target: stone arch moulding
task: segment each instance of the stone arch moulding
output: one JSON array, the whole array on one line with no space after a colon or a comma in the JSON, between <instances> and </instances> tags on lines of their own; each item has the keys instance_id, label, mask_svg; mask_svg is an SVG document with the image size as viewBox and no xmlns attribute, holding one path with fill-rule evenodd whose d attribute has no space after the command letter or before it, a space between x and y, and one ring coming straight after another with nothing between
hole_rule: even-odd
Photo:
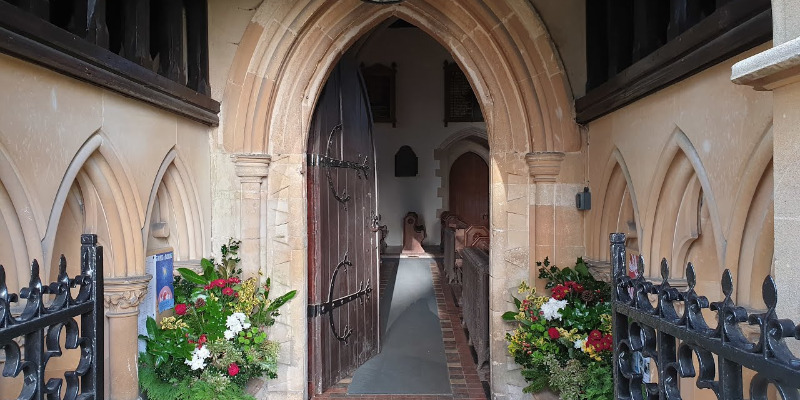
<instances>
[{"instance_id":1,"label":"stone arch moulding","mask_svg":"<svg viewBox=\"0 0 800 400\"><path fill-rule=\"evenodd\" d=\"M169 235L167 241L173 245L176 261L198 260L206 254L204 235L205 231L199 199L193 178L179 154L177 149L173 148L167 154L163 160L157 174L149 197L146 215L142 229L142 241L146 246L152 230L152 216L154 208L158 204L162 219L168 213L172 214L173 218L172 224L167 224Z\"/></svg>"},{"instance_id":2,"label":"stone arch moulding","mask_svg":"<svg viewBox=\"0 0 800 400\"><path fill-rule=\"evenodd\" d=\"M496 204L506 205L507 185L527 183L528 174L523 155L532 151L570 152L579 150L581 142L566 76L546 29L530 2L497 0L410 0L390 5L377 5L357 0L326 1L322 0L266 0L261 4L244 34L233 61L223 97L222 146L227 153L270 154L272 161L268 178L267 224L269 271L275 285L287 285L304 293L307 288L306 220L303 171L309 127L315 104L329 74L342 54L361 37L388 18L397 17L416 25L447 49L465 73L480 101L489 137L492 193ZM527 196L512 199L519 212L513 213L503 206L491 206L493 263L489 266L494 272L489 291L499 294L529 277L528 239L507 247L506 233L513 227L527 236ZM279 363L279 380L271 390L293 399L307 398L308 357L305 345L308 333L303 302L289 304L285 314L288 325L275 340L292 342L291 355ZM496 335L491 344L493 370L492 385L498 395L523 388L524 384L505 356L505 340ZM492 312L506 312L508 301L490 302ZM505 329L500 320L491 319L490 327L494 331Z\"/></svg>"},{"instance_id":3,"label":"stone arch moulding","mask_svg":"<svg viewBox=\"0 0 800 400\"><path fill-rule=\"evenodd\" d=\"M6 244L12 257L5 258L6 262L10 261L14 264L4 264L9 292L18 292L20 288L25 287L29 281L28 268L34 258L44 263L39 232L35 219L38 215L35 208L31 206L29 192L21 179L17 169L1 143L0 146L0 219L4 222L5 232L8 236ZM0 260L1 265L4 260Z\"/></svg>"},{"instance_id":4,"label":"stone arch moulding","mask_svg":"<svg viewBox=\"0 0 800 400\"><path fill-rule=\"evenodd\" d=\"M773 177L773 140L772 123L764 131L760 141L741 170L740 184L732 211L726 255L726 267L734 271L734 278L737 285L735 292L737 302L754 307L764 307L760 294L761 285L765 276L771 273L774 238L773 212L774 206Z\"/></svg>"},{"instance_id":5,"label":"stone arch moulding","mask_svg":"<svg viewBox=\"0 0 800 400\"><path fill-rule=\"evenodd\" d=\"M644 225L641 249L648 261L645 273L651 275L658 275L658 266L662 257L670 258L686 254L687 246L699 236L699 231L692 237L686 237L686 232L679 232L681 227L687 228L685 216L691 214L684 208L692 206L690 201L684 201L690 192L701 196L708 210L713 234L717 260L724 265L725 242L716 201L708 176L697 151L685 133L677 126L666 144L657 162L651 188ZM673 187L679 189L681 199L679 203L680 208L664 206L667 199L664 186L670 184L669 180L675 180ZM654 236L661 231L660 225L666 224L678 228L665 231L669 237L669 248L662 248L660 239ZM671 269L682 277L685 265L671 265ZM695 203L694 214L700 213L702 207ZM664 215L665 210L670 210L674 215ZM670 221L663 221L665 217Z\"/></svg>"},{"instance_id":6,"label":"stone arch moulding","mask_svg":"<svg viewBox=\"0 0 800 400\"><path fill-rule=\"evenodd\" d=\"M636 231L637 240L641 240L642 234L642 227L637 198L637 194L632 181L628 167L620 150L615 147L606 164L603 181L604 196L597 198L603 202L596 205L593 215L593 224L596 228L589 241L591 254L600 259L607 259L608 255L610 228L618 226L618 221L612 224L609 218L609 211L613 211L618 218L623 211L624 203L627 191L627 200L631 203ZM641 251L641 242L639 246Z\"/></svg>"},{"instance_id":7,"label":"stone arch moulding","mask_svg":"<svg viewBox=\"0 0 800 400\"><path fill-rule=\"evenodd\" d=\"M331 2L319 0L304 0L295 2L265 1L249 25L234 59L224 96L223 145L231 153L302 153L313 106L330 70L338 59L357 39L389 17L400 17L418 26L449 50L476 90L486 119L493 149L525 151L577 151L580 147L580 136L575 122L571 94L558 54L539 16L528 2L508 2L497 0L411 0L393 5L381 6L354 0ZM289 141L285 132L300 132L302 136Z\"/></svg>"},{"instance_id":8,"label":"stone arch moulding","mask_svg":"<svg viewBox=\"0 0 800 400\"><path fill-rule=\"evenodd\" d=\"M102 209L105 221L88 221L87 229L93 229L93 225L105 223L109 226L108 237L97 237L100 242L106 245L105 253L107 259L114 258L113 265L107 263L104 271L105 277L144 276L144 249L140 230L143 217L143 208L134 188L131 178L110 142L100 130L90 137L78 151L67 169L57 192L48 222L47 231L42 242L45 255L45 270L49 274L49 260L51 259L61 218L67 199L75 183L84 190L95 191L98 200L96 205L92 200L86 203Z\"/></svg>"}]
</instances>

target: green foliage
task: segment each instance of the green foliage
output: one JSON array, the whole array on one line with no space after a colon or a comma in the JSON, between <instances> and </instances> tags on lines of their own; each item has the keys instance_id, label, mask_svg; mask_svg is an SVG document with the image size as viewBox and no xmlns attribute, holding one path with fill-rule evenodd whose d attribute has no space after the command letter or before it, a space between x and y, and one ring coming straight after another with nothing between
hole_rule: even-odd
<instances>
[{"instance_id":1,"label":"green foliage","mask_svg":"<svg viewBox=\"0 0 800 400\"><path fill-rule=\"evenodd\" d=\"M609 399L613 397L613 379L609 379L613 376L613 371L610 364L597 362L589 364L586 371L586 397L590 399Z\"/></svg>"},{"instance_id":2,"label":"green foliage","mask_svg":"<svg viewBox=\"0 0 800 400\"><path fill-rule=\"evenodd\" d=\"M208 380L203 380L192 377L186 377L182 379L174 378L170 381L165 381L155 373L153 369L139 367L139 386L146 392L148 400L201 400L214 399L245 400L256 400L253 396L246 393L240 386L220 383L224 381L218 377L207 377Z\"/></svg>"}]
</instances>

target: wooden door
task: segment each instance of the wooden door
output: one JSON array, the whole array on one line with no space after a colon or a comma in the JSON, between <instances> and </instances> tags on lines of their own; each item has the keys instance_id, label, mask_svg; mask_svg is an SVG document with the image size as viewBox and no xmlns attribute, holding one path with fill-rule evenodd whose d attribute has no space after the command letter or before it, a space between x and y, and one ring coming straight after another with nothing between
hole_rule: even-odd
<instances>
[{"instance_id":1,"label":"wooden door","mask_svg":"<svg viewBox=\"0 0 800 400\"><path fill-rule=\"evenodd\" d=\"M309 383L310 395L320 393L351 373L379 351L378 294L378 251L377 220L373 218L377 211L377 192L371 121L365 89L356 64L352 59L345 57L332 72L317 104L311 125L308 147L308 193L309 325Z\"/></svg>"},{"instance_id":2,"label":"wooden door","mask_svg":"<svg viewBox=\"0 0 800 400\"><path fill-rule=\"evenodd\" d=\"M456 159L451 167L449 175L449 210L457 215L468 225L472 225L489 227L489 173L487 163L475 153L467 152Z\"/></svg>"}]
</instances>

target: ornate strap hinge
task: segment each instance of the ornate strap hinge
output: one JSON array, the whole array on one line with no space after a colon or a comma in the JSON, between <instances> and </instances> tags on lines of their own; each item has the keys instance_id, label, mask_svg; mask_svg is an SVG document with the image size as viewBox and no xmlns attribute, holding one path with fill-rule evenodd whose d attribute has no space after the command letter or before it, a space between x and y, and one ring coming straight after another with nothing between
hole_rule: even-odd
<instances>
[{"instance_id":1,"label":"ornate strap hinge","mask_svg":"<svg viewBox=\"0 0 800 400\"><path fill-rule=\"evenodd\" d=\"M340 168L353 169L357 171L359 177L363 176L366 177L369 170L368 160L368 156L363 156L363 158L359 155L360 162L347 161L335 159L326 155L312 154L307 154L307 165L311 167L316 166L331 168Z\"/></svg>"},{"instance_id":2,"label":"ornate strap hinge","mask_svg":"<svg viewBox=\"0 0 800 400\"><path fill-rule=\"evenodd\" d=\"M336 328L333 317L333 310L357 299L364 305L364 296L368 297L372 290L369 279L368 281L359 283L359 290L341 298L333 299L334 287L336 278L340 269L344 268L345 272L352 263L348 259L348 254L346 253L344 258L336 267L331 278L328 297L328 301L320 304L312 304L308 306L307 314L310 319L321 315L328 314L330 326L333 333L337 340L347 343L348 338L352 335L352 330L349 325L345 325L343 333L341 335Z\"/></svg>"},{"instance_id":3,"label":"ornate strap hinge","mask_svg":"<svg viewBox=\"0 0 800 400\"><path fill-rule=\"evenodd\" d=\"M308 167L317 166L324 167L329 187L336 200L344 205L345 210L347 210L347 202L351 199L345 189L340 192L338 191L331 175L331 168L337 168L354 169L359 179L363 178L368 180L368 156L357 155L358 162L341 160L331 157L331 151L334 134L342 132L342 124L338 124L333 127L328 136L325 155L315 154L307 154L307 161Z\"/></svg>"}]
</instances>

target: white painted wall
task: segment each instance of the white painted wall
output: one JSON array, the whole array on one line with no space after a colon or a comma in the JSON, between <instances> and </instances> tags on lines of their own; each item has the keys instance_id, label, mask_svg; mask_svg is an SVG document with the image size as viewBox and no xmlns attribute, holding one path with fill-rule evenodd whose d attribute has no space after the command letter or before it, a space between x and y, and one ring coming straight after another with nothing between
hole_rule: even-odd
<instances>
[{"instance_id":1,"label":"white painted wall","mask_svg":"<svg viewBox=\"0 0 800 400\"><path fill-rule=\"evenodd\" d=\"M426 226L427 238L423 244L440 244L440 225L436 209L446 209L437 193L442 180L435 175L440 163L434 159L434 150L450 135L471 126L485 130L485 123L450 123L444 128L444 80L443 64L445 60L453 62L452 57L441 45L421 30L414 28L391 28L377 32L364 46L358 54L360 61L368 65L379 63L389 65L394 61L397 65L397 102L396 107L397 125L394 129L391 123L375 123L374 128L374 138L376 151L379 201L379 211L382 216L382 223L388 225L389 233L386 243L390 245L402 245L402 221L407 212L416 211ZM394 177L394 155L402 145L411 146L418 158L418 177ZM449 171L442 171L443 176Z\"/></svg>"}]
</instances>

